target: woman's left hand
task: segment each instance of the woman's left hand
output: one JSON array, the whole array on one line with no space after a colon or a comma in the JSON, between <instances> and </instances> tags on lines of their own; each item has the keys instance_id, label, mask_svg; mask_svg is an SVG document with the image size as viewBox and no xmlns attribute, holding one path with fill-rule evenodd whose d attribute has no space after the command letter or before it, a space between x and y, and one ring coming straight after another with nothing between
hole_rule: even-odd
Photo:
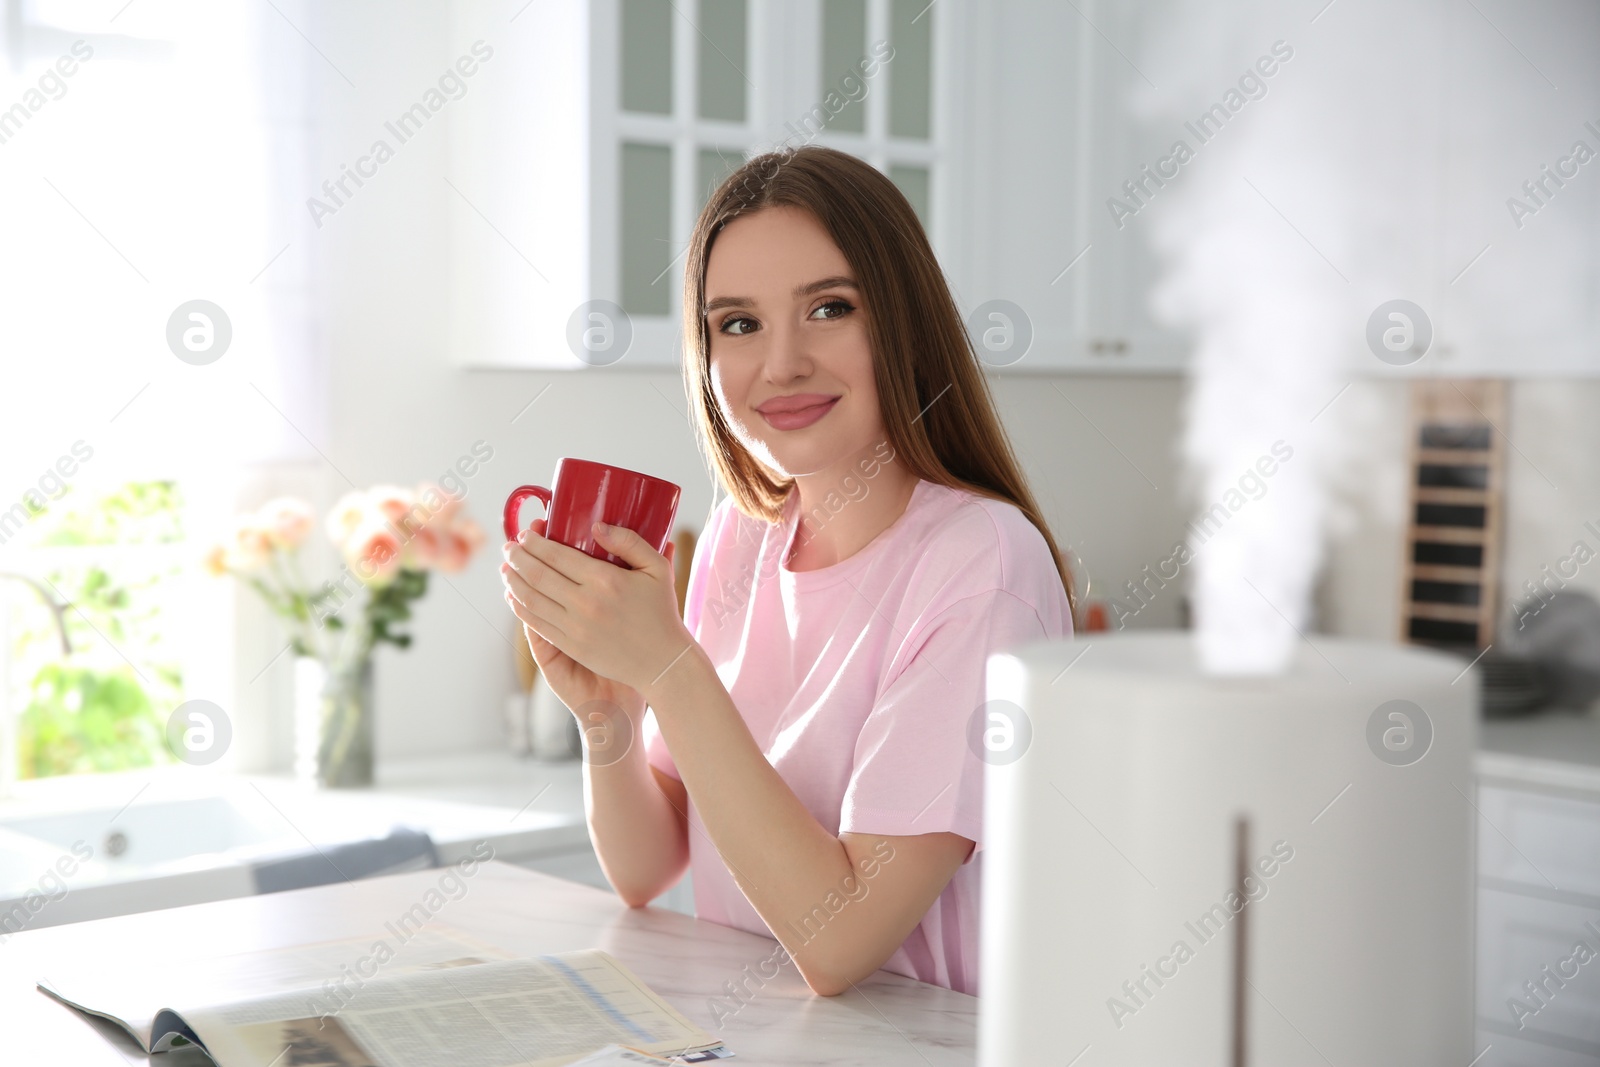
<instances>
[{"instance_id":1,"label":"woman's left hand","mask_svg":"<svg viewBox=\"0 0 1600 1067\"><path fill-rule=\"evenodd\" d=\"M560 651L597 674L631 686L643 694L694 640L679 614L673 568L674 545L668 543L666 556L658 553L633 530L616 526L600 529L597 523L594 535L599 546L626 561L634 570L628 570L528 530L504 548L506 563L538 594L526 622Z\"/></svg>"}]
</instances>

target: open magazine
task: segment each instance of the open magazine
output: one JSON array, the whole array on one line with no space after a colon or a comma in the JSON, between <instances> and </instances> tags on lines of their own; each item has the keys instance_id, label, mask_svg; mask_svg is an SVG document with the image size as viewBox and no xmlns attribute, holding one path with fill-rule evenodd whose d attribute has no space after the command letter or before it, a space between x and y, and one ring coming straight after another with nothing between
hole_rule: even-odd
<instances>
[{"instance_id":1,"label":"open magazine","mask_svg":"<svg viewBox=\"0 0 1600 1067\"><path fill-rule=\"evenodd\" d=\"M443 924L432 923L405 936L390 926L395 938L338 940L238 955L178 961L143 960L124 972L89 959L36 978L40 989L74 1008L111 1020L129 1032L148 1053L197 1044L221 1067L279 1067L292 1063L334 1067L558 1067L583 1062L650 1063L653 1056L691 1063L731 1056L718 1039L694 1025L606 952L592 949L546 956L517 957ZM617 1056L613 1048L644 1056L586 1061L594 1053Z\"/></svg>"}]
</instances>

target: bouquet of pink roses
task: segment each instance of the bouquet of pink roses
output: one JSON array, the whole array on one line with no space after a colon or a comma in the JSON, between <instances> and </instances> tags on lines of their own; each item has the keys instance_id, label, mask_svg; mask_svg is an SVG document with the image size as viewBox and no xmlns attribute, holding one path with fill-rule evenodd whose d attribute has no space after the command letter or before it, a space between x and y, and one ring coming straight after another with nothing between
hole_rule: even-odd
<instances>
[{"instance_id":1,"label":"bouquet of pink roses","mask_svg":"<svg viewBox=\"0 0 1600 1067\"><path fill-rule=\"evenodd\" d=\"M205 565L214 574L230 573L249 583L273 609L291 623L295 652L320 658L330 668L342 660L365 658L375 644L386 641L407 648L411 636L393 631L392 625L410 618L409 602L426 594L428 571L461 572L486 538L480 525L462 512L459 499L426 482L414 492L387 484L345 494L329 513L325 526L344 563L339 576L314 588L305 580L298 553L316 524L313 511L303 500L280 497L237 519L229 539L209 550ZM341 613L352 600L364 593L362 623L351 632L351 648L319 637L317 630L351 631Z\"/></svg>"},{"instance_id":2,"label":"bouquet of pink roses","mask_svg":"<svg viewBox=\"0 0 1600 1067\"><path fill-rule=\"evenodd\" d=\"M485 540L483 529L461 511L460 501L433 484L423 484L414 492L395 486L380 486L342 496L328 516L324 527L343 559L339 575L314 587L304 577L299 552L317 522L310 506L294 498L279 498L238 519L227 541L210 549L205 564L214 575L232 574L246 582L290 625L292 649L303 659L297 664L297 691L303 666L312 666L319 708L315 710L315 774L324 785L369 785L373 776L371 686L373 649L381 642L409 648L412 636L394 629L411 618L410 603L426 594L429 571L460 572ZM354 622L344 617L344 609L358 599L360 609Z\"/></svg>"}]
</instances>

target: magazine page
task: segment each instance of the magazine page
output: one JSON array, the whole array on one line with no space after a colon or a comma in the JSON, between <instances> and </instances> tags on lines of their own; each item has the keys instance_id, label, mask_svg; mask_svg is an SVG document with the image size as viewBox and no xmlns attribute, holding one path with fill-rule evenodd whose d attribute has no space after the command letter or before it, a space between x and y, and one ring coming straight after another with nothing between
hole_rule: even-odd
<instances>
[{"instance_id":1,"label":"magazine page","mask_svg":"<svg viewBox=\"0 0 1600 1067\"><path fill-rule=\"evenodd\" d=\"M620 963L600 950L487 962L475 966L379 975L366 983L338 1010L318 1008L304 990L186 1012L184 1017L223 1067L264 1067L286 1063L315 1063L322 1067L502 1067L561 1067L613 1043L652 1054L689 1053L720 1044L658 997Z\"/></svg>"},{"instance_id":2,"label":"magazine page","mask_svg":"<svg viewBox=\"0 0 1600 1067\"><path fill-rule=\"evenodd\" d=\"M145 957L124 960L80 959L35 977L42 990L74 1008L115 1021L135 1037L148 1053L188 1041L169 1017L157 1025L163 1009L180 1016L197 1007L295 990L312 990L334 1008L379 960L385 974L511 958L515 955L439 921L420 927L386 925L383 936L340 939L222 956Z\"/></svg>"}]
</instances>

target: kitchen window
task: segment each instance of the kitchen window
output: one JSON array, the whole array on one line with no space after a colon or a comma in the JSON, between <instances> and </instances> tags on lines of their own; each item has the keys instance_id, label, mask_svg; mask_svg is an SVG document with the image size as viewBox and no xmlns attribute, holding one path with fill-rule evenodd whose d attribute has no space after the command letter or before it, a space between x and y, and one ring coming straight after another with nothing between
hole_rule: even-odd
<instances>
[{"instance_id":1,"label":"kitchen window","mask_svg":"<svg viewBox=\"0 0 1600 1067\"><path fill-rule=\"evenodd\" d=\"M281 0L274 6L191 3L135 4L109 11L56 0L0 0L0 188L9 207L0 255L7 402L0 420L0 568L73 605L64 615L73 652L62 657L47 609L22 581L0 581L0 682L10 715L0 714L1 779L114 770L161 762L164 723L185 699L213 700L241 724L230 759L246 766L265 764L269 679L251 683L273 651L234 645L237 615L231 591L201 573L202 550L244 503L258 503L263 481L299 478L321 439L326 393L314 363L312 257L301 205L316 185L305 171L310 127L306 43L292 24L311 25L303 0ZM212 359L195 358L182 309L198 300L219 308L205 335L227 339Z\"/></svg>"},{"instance_id":2,"label":"kitchen window","mask_svg":"<svg viewBox=\"0 0 1600 1067\"><path fill-rule=\"evenodd\" d=\"M193 550L185 535L183 498L176 482L164 480L126 483L101 493L69 487L40 509L33 493L19 506L28 514L24 525L6 522L8 557L20 560L30 582L7 581L0 590L3 678L0 705L8 708L14 746L11 764L19 778L120 770L172 762L163 739L167 716L184 699L184 648L175 642L200 605L193 603Z\"/></svg>"}]
</instances>

